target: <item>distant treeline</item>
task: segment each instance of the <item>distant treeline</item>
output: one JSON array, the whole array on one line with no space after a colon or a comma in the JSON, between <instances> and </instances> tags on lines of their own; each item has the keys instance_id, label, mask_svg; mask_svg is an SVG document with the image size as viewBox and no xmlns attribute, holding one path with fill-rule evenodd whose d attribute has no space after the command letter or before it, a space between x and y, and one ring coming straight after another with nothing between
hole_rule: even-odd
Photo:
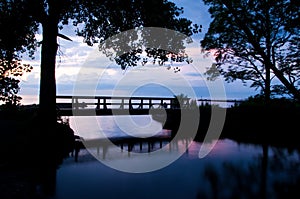
<instances>
[{"instance_id":1,"label":"distant treeline","mask_svg":"<svg viewBox=\"0 0 300 199\"><path fill-rule=\"evenodd\" d=\"M249 99L239 103L229 108L224 108L217 105L211 105L208 103L204 103L199 106L200 118L198 130L195 140L202 141L206 135L208 127L210 123L212 106L214 106L214 111L226 111L226 116L224 126L221 134L221 138L228 138L243 142L248 142L260 144L263 143L286 146L298 146L298 134L300 130L299 117L300 119L300 104L288 99L273 99L266 105L263 100L251 97ZM180 126L181 116L180 111L174 111L168 115L168 119L164 126L166 128L172 129L175 133Z\"/></svg>"}]
</instances>

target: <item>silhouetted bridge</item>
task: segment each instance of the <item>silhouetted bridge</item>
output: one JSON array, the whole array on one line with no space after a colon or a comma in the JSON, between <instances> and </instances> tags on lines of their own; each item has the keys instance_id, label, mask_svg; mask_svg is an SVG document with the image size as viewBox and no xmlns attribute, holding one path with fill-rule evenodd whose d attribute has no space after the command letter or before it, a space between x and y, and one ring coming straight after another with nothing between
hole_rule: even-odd
<instances>
[{"instance_id":1,"label":"silhouetted bridge","mask_svg":"<svg viewBox=\"0 0 300 199\"><path fill-rule=\"evenodd\" d=\"M105 115L148 115L150 109L158 110L161 109L165 109L167 113L173 112L182 109L186 109L193 108L190 102L190 98L163 97L137 97L107 96L56 96L58 115L63 116L82 116ZM198 99L197 101L210 104L215 103L239 103L242 101L234 100Z\"/></svg>"},{"instance_id":2,"label":"silhouetted bridge","mask_svg":"<svg viewBox=\"0 0 300 199\"><path fill-rule=\"evenodd\" d=\"M57 111L60 116L70 116L74 115L78 116L99 115L126 115L130 114L135 115L145 115L149 114L149 109L157 109L174 110L180 108L177 98L159 97L121 97L115 96L111 97L107 96L57 96ZM189 103L189 98L181 98L185 103Z\"/></svg>"}]
</instances>

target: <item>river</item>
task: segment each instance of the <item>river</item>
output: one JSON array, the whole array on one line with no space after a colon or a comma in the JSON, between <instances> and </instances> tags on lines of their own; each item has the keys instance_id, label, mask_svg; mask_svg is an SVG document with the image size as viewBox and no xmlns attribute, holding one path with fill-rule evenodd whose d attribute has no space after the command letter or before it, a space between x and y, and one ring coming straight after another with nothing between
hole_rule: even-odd
<instances>
[{"instance_id":1,"label":"river","mask_svg":"<svg viewBox=\"0 0 300 199\"><path fill-rule=\"evenodd\" d=\"M288 198L295 193L299 199L300 171L299 150L240 143L227 139L215 140L216 144L210 153L203 158L199 158L200 147L209 143L201 143L186 139L178 139L171 142L166 141L161 145L155 142L151 152L140 150L140 145L134 145L132 151L128 151L125 145L122 151L119 146L109 145L109 147L84 149L79 152L78 161L74 162L74 157L66 158L57 170L56 177L55 193L53 199L89 199L108 198L152 199L169 198L173 199L220 198ZM136 116L129 118L129 116L104 116L94 117L70 118L70 124L76 133L88 140L110 137L122 137L127 135L144 138L155 135L164 135L170 133L170 131L162 129L161 124L152 120L150 116ZM131 122L137 127L133 131ZM143 144L143 148L147 148L147 144Z\"/></svg>"}]
</instances>

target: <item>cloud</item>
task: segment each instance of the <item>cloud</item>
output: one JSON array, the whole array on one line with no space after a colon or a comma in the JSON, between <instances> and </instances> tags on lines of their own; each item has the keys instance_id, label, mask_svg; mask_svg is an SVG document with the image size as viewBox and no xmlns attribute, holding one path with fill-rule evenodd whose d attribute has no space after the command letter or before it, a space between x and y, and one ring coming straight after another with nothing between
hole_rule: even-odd
<instances>
[{"instance_id":1,"label":"cloud","mask_svg":"<svg viewBox=\"0 0 300 199\"><path fill-rule=\"evenodd\" d=\"M185 76L197 77L201 77L201 75L199 73L195 72L187 72L189 73L185 73Z\"/></svg>"},{"instance_id":2,"label":"cloud","mask_svg":"<svg viewBox=\"0 0 300 199\"><path fill-rule=\"evenodd\" d=\"M72 42L59 38L58 40L60 53L57 56L57 67L56 71L57 89L57 93L61 95L68 95L76 93L86 94L107 95L117 94L125 96L133 93L137 95L153 96L168 95L171 93L193 95L193 91L198 96L209 96L207 85L213 84L206 81L204 75L205 70L214 62L213 57L206 57L201 53L200 42L208 28L211 20L210 16L208 12L208 7L204 5L202 1L194 0L173 0L178 6L184 8L184 17L190 18L193 22L203 26L203 32L193 36L193 43L188 45L186 51L193 60L193 64L179 63L168 63L164 66L146 64L145 66L131 67L124 71L117 65L98 50L98 44L91 47L84 43L82 37L76 36L75 31L76 27L71 26L65 26L61 33L72 39ZM36 99L39 92L40 70L40 48L38 48L36 54L36 60L25 59L24 63L30 63L34 68L33 72L22 75L21 90L20 95L29 97L27 99ZM226 84L225 88L228 96L235 97L250 95L253 91L247 87L243 87L238 83L236 84ZM36 34L37 41L42 41L42 34ZM180 72L174 73L173 67L180 67ZM167 70L168 65L171 69Z\"/></svg>"}]
</instances>

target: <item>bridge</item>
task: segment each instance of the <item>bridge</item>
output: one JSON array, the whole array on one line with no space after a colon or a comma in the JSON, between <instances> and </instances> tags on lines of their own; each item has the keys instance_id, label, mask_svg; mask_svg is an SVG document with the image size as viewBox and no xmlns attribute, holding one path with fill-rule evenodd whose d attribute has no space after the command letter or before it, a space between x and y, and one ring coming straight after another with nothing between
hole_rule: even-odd
<instances>
[{"instance_id":1,"label":"bridge","mask_svg":"<svg viewBox=\"0 0 300 199\"><path fill-rule=\"evenodd\" d=\"M171 113L183 109L189 109L194 107L190 103L190 98L181 98L179 99L175 97L135 97L113 96L56 96L56 102L58 114L60 116L74 116L72 115L81 116L106 115L148 115L150 109L158 110L161 109L165 109L167 113ZM237 104L242 102L242 100L231 100L209 99L199 99L196 101L203 103L208 103L210 106L214 103L221 104L225 104L229 103L233 104Z\"/></svg>"},{"instance_id":2,"label":"bridge","mask_svg":"<svg viewBox=\"0 0 300 199\"><path fill-rule=\"evenodd\" d=\"M78 116L101 115L129 115L127 114L136 115L145 115L149 114L149 109L164 109L168 111L181 109L177 98L173 97L132 97L110 96L56 96L56 103L58 115L63 116L70 116L74 115ZM183 98L179 100L181 100L183 104L189 104L189 98Z\"/></svg>"}]
</instances>

